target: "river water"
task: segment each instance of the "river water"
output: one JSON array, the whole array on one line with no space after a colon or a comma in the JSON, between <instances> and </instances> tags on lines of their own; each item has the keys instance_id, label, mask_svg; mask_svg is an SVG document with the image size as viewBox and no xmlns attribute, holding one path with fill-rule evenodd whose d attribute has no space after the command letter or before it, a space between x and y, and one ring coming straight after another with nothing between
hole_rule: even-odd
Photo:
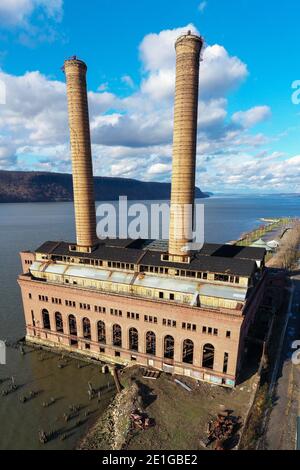
<instances>
[{"instance_id":1,"label":"river water","mask_svg":"<svg viewBox=\"0 0 300 470\"><path fill-rule=\"evenodd\" d=\"M0 365L0 449L67 449L72 448L94 418L103 412L112 396L114 391L106 391L107 383L112 381L111 377L100 373L97 365L89 365L79 368L77 360L68 360L64 368L59 368L60 358L53 354L36 351L29 351L24 355L12 348L7 349L7 366ZM24 336L24 325L20 293L16 280L21 268L18 254L20 250L34 249L47 240L62 240L73 241L75 237L73 203L29 203L27 204L0 204L0 339L15 341ZM199 201L205 205L205 237L206 241L223 243L238 238L242 233L250 230L261 223L260 218L291 217L300 217L300 196L275 195L277 196L237 196L215 197ZM38 436L39 429L58 431L66 435L66 440L54 439L45 445L39 443ZM92 383L94 388L104 388L99 404L96 398L89 403L87 392L88 382ZM68 422L64 421L63 416L71 404L81 404L82 408L78 415ZM9 387L11 375L15 378L18 390L2 398L1 391ZM37 396L25 403L21 403L20 397L27 396L31 391L38 392ZM48 407L43 407L43 402L48 402L52 396L56 402ZM92 413L86 418L87 411Z\"/></svg>"}]
</instances>

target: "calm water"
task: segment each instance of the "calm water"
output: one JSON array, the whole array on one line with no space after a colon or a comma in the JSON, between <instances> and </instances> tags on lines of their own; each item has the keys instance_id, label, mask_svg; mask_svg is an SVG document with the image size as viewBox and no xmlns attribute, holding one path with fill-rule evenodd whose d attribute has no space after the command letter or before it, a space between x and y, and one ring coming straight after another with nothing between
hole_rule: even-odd
<instances>
[{"instance_id":1,"label":"calm water","mask_svg":"<svg viewBox=\"0 0 300 470\"><path fill-rule=\"evenodd\" d=\"M38 428L53 429L66 428L68 439L62 442L57 438L42 448L72 448L84 430L87 422L77 429L72 429L77 418L71 423L64 423L61 417L71 403L81 403L97 415L107 406L108 394L104 397L99 407L96 402L89 403L87 399L87 384L89 380L97 387L105 385L110 378L100 374L96 366L88 366L78 370L77 361L70 361L64 369L57 368L58 357L46 353L46 358L39 352L31 352L22 357L17 350L8 349L8 366L0 366L0 378L5 379L13 374L20 389L7 397L0 397L0 448L41 448L37 438ZM37 203L35 204L0 204L0 339L16 340L24 336L24 324L19 290L16 280L20 267L18 252L25 249L36 249L44 240L65 240L74 241L73 203ZM230 197L214 197L202 201L205 205L205 241L222 242L238 238L242 233L251 229L260 223L259 219L265 217L296 216L300 217L300 198L295 196L259 196L253 197L234 196ZM28 403L20 404L19 395L25 395L31 390L40 391L39 395ZM43 401L47 401L52 396L58 399L56 403L47 409L42 408ZM3 382L0 386L0 390L7 388L8 382ZM83 419L84 408L79 416ZM75 380L79 385L74 387Z\"/></svg>"}]
</instances>

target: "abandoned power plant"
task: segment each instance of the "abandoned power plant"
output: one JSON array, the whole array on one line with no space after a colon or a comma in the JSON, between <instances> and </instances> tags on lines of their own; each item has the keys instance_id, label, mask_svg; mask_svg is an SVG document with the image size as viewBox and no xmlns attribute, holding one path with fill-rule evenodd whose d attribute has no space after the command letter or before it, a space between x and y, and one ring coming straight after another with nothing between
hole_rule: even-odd
<instances>
[{"instance_id":1,"label":"abandoned power plant","mask_svg":"<svg viewBox=\"0 0 300 470\"><path fill-rule=\"evenodd\" d=\"M23 251L21 255L23 273L17 278L21 289L26 323L26 340L60 350L74 351L105 362L126 365L133 363L215 384L231 387L235 386L242 368L248 331L253 323L263 296L266 276L265 267L265 249L205 243L201 250L189 249L189 234L193 226L193 216L181 218L176 208L194 203L198 105L199 67L203 39L189 31L176 40L176 76L170 230L168 242L142 239L97 239L90 132L85 63L75 57L65 61L64 70L66 78L71 146L76 232L76 242L47 241L33 252ZM183 223L185 229L181 237L175 237L176 228Z\"/></svg>"}]
</instances>

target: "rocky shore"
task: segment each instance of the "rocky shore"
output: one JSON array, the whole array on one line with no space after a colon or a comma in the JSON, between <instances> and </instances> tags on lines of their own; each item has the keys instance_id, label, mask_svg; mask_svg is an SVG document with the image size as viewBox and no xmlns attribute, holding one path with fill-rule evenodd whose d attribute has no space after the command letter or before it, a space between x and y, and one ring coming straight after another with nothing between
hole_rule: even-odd
<instances>
[{"instance_id":1,"label":"rocky shore","mask_svg":"<svg viewBox=\"0 0 300 470\"><path fill-rule=\"evenodd\" d=\"M131 422L130 415L137 409L141 409L142 405L142 400L139 391L139 387L137 383L133 382L132 384L125 388L118 394L115 397L102 416L97 421L87 434L81 441L77 447L78 450L119 450L123 449L128 439L131 427Z\"/></svg>"}]
</instances>

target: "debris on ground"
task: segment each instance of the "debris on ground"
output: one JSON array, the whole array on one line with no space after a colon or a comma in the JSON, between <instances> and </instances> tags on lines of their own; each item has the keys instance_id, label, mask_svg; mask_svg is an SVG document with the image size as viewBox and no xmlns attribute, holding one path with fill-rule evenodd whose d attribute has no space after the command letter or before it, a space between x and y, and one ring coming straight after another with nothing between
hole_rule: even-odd
<instances>
[{"instance_id":1,"label":"debris on ground","mask_svg":"<svg viewBox=\"0 0 300 470\"><path fill-rule=\"evenodd\" d=\"M178 379L174 379L174 382L179 385L186 390L190 392L192 391L192 388L190 387L186 384L185 383Z\"/></svg>"},{"instance_id":2,"label":"debris on ground","mask_svg":"<svg viewBox=\"0 0 300 470\"><path fill-rule=\"evenodd\" d=\"M230 440L241 426L241 418L233 416L229 410L221 412L217 415L217 419L210 421L208 425L208 435L207 439L202 440L201 443L202 446L207 447L215 441L215 450L225 450Z\"/></svg>"},{"instance_id":3,"label":"debris on ground","mask_svg":"<svg viewBox=\"0 0 300 470\"><path fill-rule=\"evenodd\" d=\"M148 379L156 380L159 376L160 375L160 371L155 370L151 369L142 368L142 374L143 378Z\"/></svg>"},{"instance_id":4,"label":"debris on ground","mask_svg":"<svg viewBox=\"0 0 300 470\"><path fill-rule=\"evenodd\" d=\"M79 444L78 448L81 450L119 450L124 449L133 431L137 432L148 429L154 425L154 420L151 420L147 414L143 411L143 401L139 384L133 381L129 386L124 388L121 392L116 395L114 399L105 412L86 436Z\"/></svg>"},{"instance_id":5,"label":"debris on ground","mask_svg":"<svg viewBox=\"0 0 300 470\"><path fill-rule=\"evenodd\" d=\"M150 419L149 416L145 413L143 413L138 410L134 411L130 416L133 428L143 430L145 430L155 425L154 420Z\"/></svg>"}]
</instances>

